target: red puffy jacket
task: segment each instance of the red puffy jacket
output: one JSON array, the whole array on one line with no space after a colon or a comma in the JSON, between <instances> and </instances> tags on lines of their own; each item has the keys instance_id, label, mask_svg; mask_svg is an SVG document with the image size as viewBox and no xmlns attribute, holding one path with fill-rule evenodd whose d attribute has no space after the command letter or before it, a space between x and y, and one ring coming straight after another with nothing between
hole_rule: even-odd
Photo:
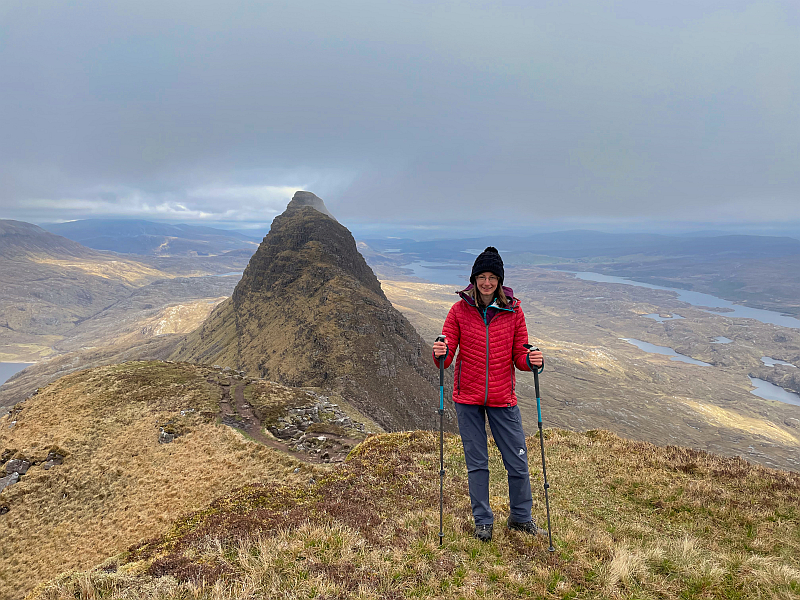
<instances>
[{"instance_id":1,"label":"red puffy jacket","mask_svg":"<svg viewBox=\"0 0 800 600\"><path fill-rule=\"evenodd\" d=\"M460 293L462 299L452 306L445 321L442 332L446 337L448 353L445 359L445 368L449 367L459 346L454 375L453 401L466 404L478 404L496 407L516 406L517 402L515 391L515 366L524 371L530 371L526 361L527 350L522 346L528 342L527 328L519 300L513 297L513 290L504 286L504 292L511 302L507 308L489 308L485 310L478 308L472 298L466 294L470 287ZM438 369L439 362L434 356L434 361Z\"/></svg>"}]
</instances>

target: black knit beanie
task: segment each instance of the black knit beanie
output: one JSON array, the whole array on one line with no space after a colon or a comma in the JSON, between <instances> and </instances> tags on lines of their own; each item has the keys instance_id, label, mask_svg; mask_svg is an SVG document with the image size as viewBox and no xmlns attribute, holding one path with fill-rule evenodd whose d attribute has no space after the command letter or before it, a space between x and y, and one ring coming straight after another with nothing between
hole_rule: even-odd
<instances>
[{"instance_id":1,"label":"black knit beanie","mask_svg":"<svg viewBox=\"0 0 800 600\"><path fill-rule=\"evenodd\" d=\"M485 272L490 272L496 275L499 279L499 284L502 285L504 278L504 268L503 261L499 254L498 250L494 247L490 246L485 249L476 259L473 266L470 278L470 282L474 285L476 276Z\"/></svg>"}]
</instances>

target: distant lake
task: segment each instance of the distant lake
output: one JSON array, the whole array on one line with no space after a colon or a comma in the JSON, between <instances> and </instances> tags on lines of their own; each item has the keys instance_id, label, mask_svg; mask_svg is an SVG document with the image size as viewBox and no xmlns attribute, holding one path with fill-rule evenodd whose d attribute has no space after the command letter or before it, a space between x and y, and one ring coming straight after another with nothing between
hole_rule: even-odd
<instances>
[{"instance_id":1,"label":"distant lake","mask_svg":"<svg viewBox=\"0 0 800 600\"><path fill-rule=\"evenodd\" d=\"M679 300L698 307L709 307L723 309L719 311L710 310L706 312L721 313L726 317L748 318L780 326L800 329L800 319L772 311L741 306L732 302L703 293L661 286L635 281L627 278L605 275L592 272L578 272L563 270L561 271L572 273L579 279L589 281L630 285L652 289L668 291L676 293Z\"/></svg>"},{"instance_id":2,"label":"distant lake","mask_svg":"<svg viewBox=\"0 0 800 600\"><path fill-rule=\"evenodd\" d=\"M656 313L652 314L647 314L642 316L650 318L662 323L669 320L683 319L682 315L674 314L670 317L661 317L659 314Z\"/></svg>"},{"instance_id":3,"label":"distant lake","mask_svg":"<svg viewBox=\"0 0 800 600\"><path fill-rule=\"evenodd\" d=\"M766 366L770 366L783 365L791 367L795 367L795 365L791 363L776 359L764 356L760 359Z\"/></svg>"},{"instance_id":4,"label":"distant lake","mask_svg":"<svg viewBox=\"0 0 800 600\"><path fill-rule=\"evenodd\" d=\"M0 385L4 384L11 376L35 363L20 363L0 362Z\"/></svg>"},{"instance_id":5,"label":"distant lake","mask_svg":"<svg viewBox=\"0 0 800 600\"><path fill-rule=\"evenodd\" d=\"M800 406L800 395L795 394L764 380L756 378L749 377L751 384L756 388L749 393L764 399L772 400L794 405ZM677 353L672 349L668 347L659 346L639 340L626 338L619 338L636 346L644 351L668 356L673 360L703 366L714 366Z\"/></svg>"},{"instance_id":6,"label":"distant lake","mask_svg":"<svg viewBox=\"0 0 800 600\"><path fill-rule=\"evenodd\" d=\"M416 261L401 267L412 270L415 276L442 285L454 285L462 289L469 285L469 278L471 271L471 265L467 264L451 263L441 263L425 261Z\"/></svg>"},{"instance_id":7,"label":"distant lake","mask_svg":"<svg viewBox=\"0 0 800 600\"><path fill-rule=\"evenodd\" d=\"M770 400L774 400L789 404L800 406L800 395L795 394L788 391L767 381L756 378L749 377L751 384L756 388L750 392L759 397Z\"/></svg>"},{"instance_id":8,"label":"distant lake","mask_svg":"<svg viewBox=\"0 0 800 600\"><path fill-rule=\"evenodd\" d=\"M625 338L620 338L644 351L667 356L672 360L700 366L713 366L709 364L678 353L673 349L668 347L658 346L641 340Z\"/></svg>"}]
</instances>

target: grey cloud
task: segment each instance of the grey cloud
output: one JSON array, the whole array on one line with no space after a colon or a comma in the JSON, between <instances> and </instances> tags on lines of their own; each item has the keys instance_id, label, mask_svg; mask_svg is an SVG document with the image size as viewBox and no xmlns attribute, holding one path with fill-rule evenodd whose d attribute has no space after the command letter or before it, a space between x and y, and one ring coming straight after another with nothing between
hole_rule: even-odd
<instances>
[{"instance_id":1,"label":"grey cloud","mask_svg":"<svg viewBox=\"0 0 800 600\"><path fill-rule=\"evenodd\" d=\"M86 1L73 5L34 1L5 3L0 14L0 75L5 83L0 99L0 215L34 210L34 201L79 205L78 199L112 212L115 206L185 206L187 220L197 212L223 218L231 203L239 208L231 220L264 218L284 200L260 197L255 189L312 189L339 217L364 220L437 221L453 210L465 221L506 208L511 219L664 217L687 211L700 220L800 217L800 111L800 19L796 3L727 1L652 3L627 1L505 2L283 2L251 3Z\"/></svg>"}]
</instances>

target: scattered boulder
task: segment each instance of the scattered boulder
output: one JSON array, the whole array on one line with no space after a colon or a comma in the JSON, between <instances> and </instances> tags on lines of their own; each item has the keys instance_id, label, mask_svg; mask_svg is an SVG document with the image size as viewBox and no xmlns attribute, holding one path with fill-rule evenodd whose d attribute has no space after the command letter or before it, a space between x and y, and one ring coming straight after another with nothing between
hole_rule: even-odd
<instances>
[{"instance_id":1,"label":"scattered boulder","mask_svg":"<svg viewBox=\"0 0 800 600\"><path fill-rule=\"evenodd\" d=\"M18 482L20 477L18 473L15 472L5 477L0 478L0 493L6 488Z\"/></svg>"},{"instance_id":2,"label":"scattered boulder","mask_svg":"<svg viewBox=\"0 0 800 600\"><path fill-rule=\"evenodd\" d=\"M8 475L15 473L21 476L25 474L31 466L31 462L21 459L12 459L7 462L5 466L5 470Z\"/></svg>"},{"instance_id":3,"label":"scattered boulder","mask_svg":"<svg viewBox=\"0 0 800 600\"><path fill-rule=\"evenodd\" d=\"M314 399L314 404L289 409L285 415L278 418L277 423L269 428L270 432L279 439L289 442L291 450L308 453L321 453L321 447L326 447L327 437L318 433L327 432L343 436L360 438L369 433L363 424L352 420L337 404L330 402L327 396L309 392Z\"/></svg>"},{"instance_id":4,"label":"scattered boulder","mask_svg":"<svg viewBox=\"0 0 800 600\"><path fill-rule=\"evenodd\" d=\"M43 470L48 470L54 466L63 464L64 456L56 452L52 451L48 454L46 462L42 466Z\"/></svg>"},{"instance_id":5,"label":"scattered boulder","mask_svg":"<svg viewBox=\"0 0 800 600\"><path fill-rule=\"evenodd\" d=\"M10 510L8 506L2 505L4 506L0 506L0 516L5 514L9 512L9 510Z\"/></svg>"},{"instance_id":6,"label":"scattered boulder","mask_svg":"<svg viewBox=\"0 0 800 600\"><path fill-rule=\"evenodd\" d=\"M175 435L167 432L164 428L160 428L159 440L158 440L160 444L164 444L173 442L175 438Z\"/></svg>"}]
</instances>

